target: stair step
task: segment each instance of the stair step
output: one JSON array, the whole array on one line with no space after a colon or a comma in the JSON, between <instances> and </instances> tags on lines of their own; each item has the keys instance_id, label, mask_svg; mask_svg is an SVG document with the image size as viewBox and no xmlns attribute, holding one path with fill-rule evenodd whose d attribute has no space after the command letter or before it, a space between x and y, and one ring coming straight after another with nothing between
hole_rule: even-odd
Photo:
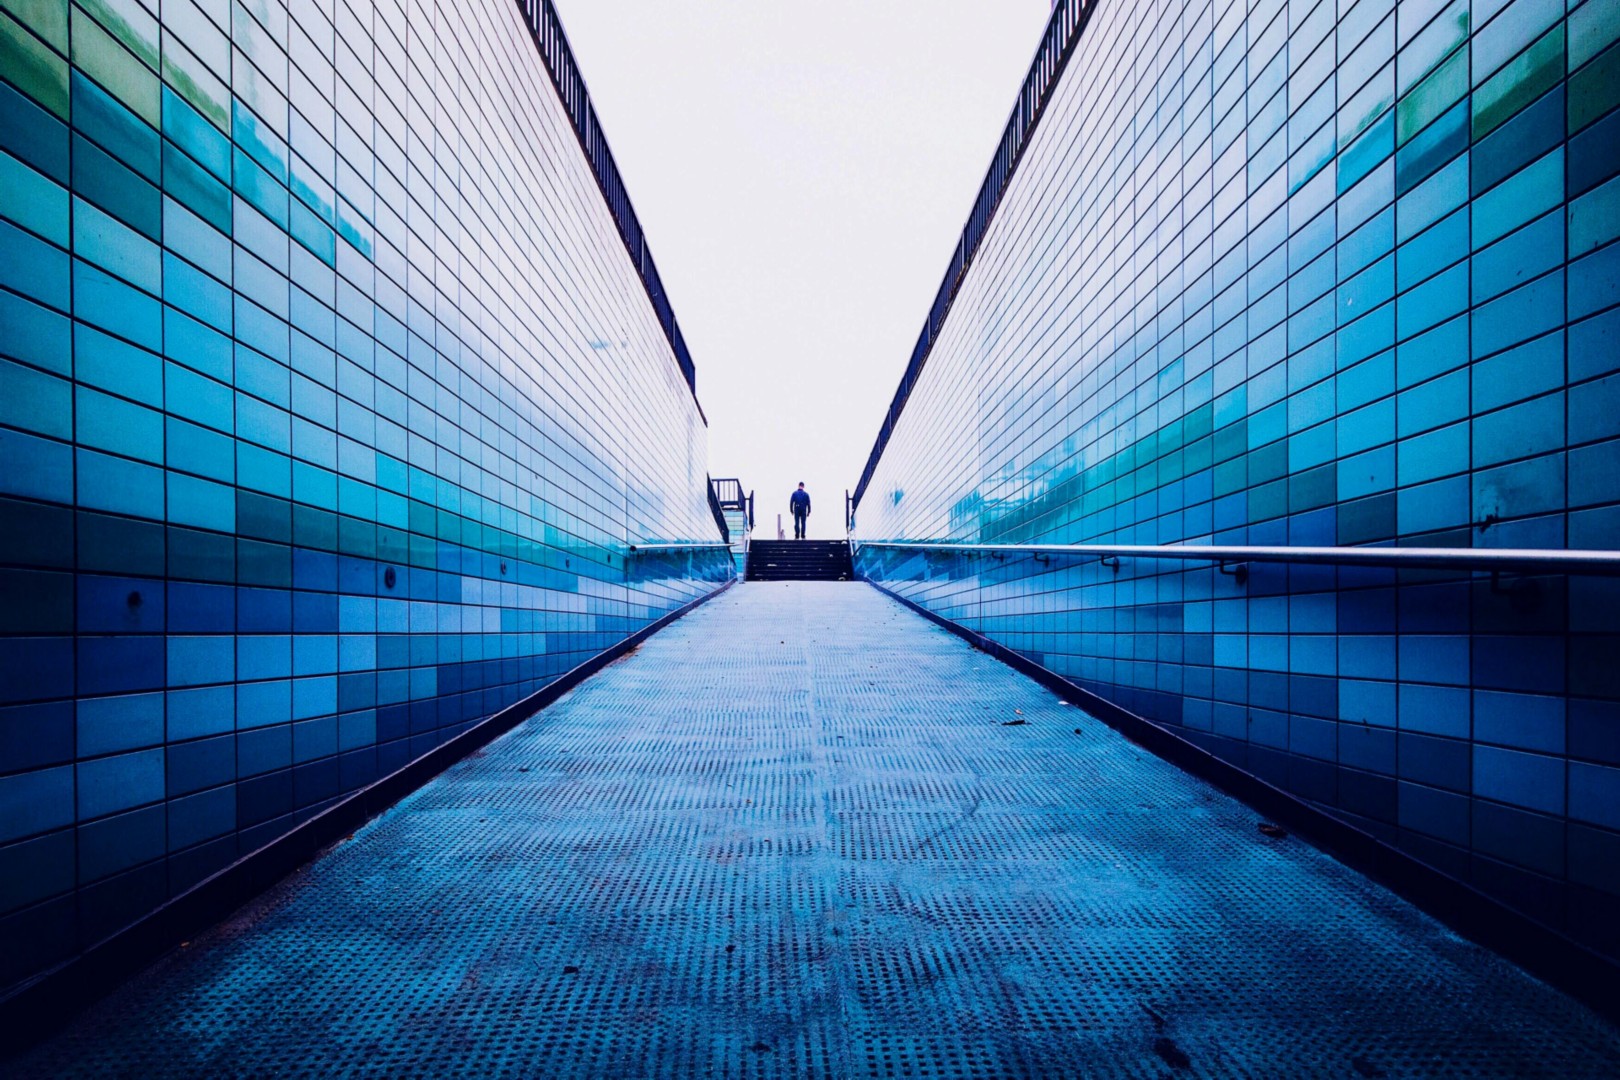
<instances>
[{"instance_id":1,"label":"stair step","mask_svg":"<svg viewBox=\"0 0 1620 1080\"><path fill-rule=\"evenodd\" d=\"M823 581L853 580L854 574L850 550L847 541L769 541L753 540L750 544L745 573L745 580L760 581L816 580Z\"/></svg>"}]
</instances>

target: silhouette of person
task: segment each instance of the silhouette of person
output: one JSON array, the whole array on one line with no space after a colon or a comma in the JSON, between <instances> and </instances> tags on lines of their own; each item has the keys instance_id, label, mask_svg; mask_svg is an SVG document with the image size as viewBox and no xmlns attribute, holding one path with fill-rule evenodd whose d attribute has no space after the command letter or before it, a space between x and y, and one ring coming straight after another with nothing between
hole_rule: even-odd
<instances>
[{"instance_id":1,"label":"silhouette of person","mask_svg":"<svg viewBox=\"0 0 1620 1080\"><path fill-rule=\"evenodd\" d=\"M790 508L794 521L795 533L793 537L797 540L805 539L806 531L806 521L811 511L811 499L805 489L805 485L802 481L790 497Z\"/></svg>"}]
</instances>

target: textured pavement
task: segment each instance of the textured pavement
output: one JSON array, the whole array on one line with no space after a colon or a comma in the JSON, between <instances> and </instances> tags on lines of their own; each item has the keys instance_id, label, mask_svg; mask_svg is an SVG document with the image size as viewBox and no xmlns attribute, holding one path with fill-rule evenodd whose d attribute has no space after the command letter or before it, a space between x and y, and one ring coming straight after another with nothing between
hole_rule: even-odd
<instances>
[{"instance_id":1,"label":"textured pavement","mask_svg":"<svg viewBox=\"0 0 1620 1080\"><path fill-rule=\"evenodd\" d=\"M165 959L10 1070L25 1075L699 1077L1620 1076L1620 1035L1588 1012L1296 839L1263 837L1255 813L1130 744L1083 712L860 583L742 584L664 631L524 725L445 773L231 920Z\"/></svg>"}]
</instances>

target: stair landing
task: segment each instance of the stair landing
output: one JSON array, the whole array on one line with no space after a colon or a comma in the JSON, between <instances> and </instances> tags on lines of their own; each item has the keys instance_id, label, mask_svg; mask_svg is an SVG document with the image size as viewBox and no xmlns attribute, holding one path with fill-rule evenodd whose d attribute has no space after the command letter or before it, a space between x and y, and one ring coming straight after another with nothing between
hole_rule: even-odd
<instances>
[{"instance_id":1,"label":"stair landing","mask_svg":"<svg viewBox=\"0 0 1620 1080\"><path fill-rule=\"evenodd\" d=\"M750 542L745 580L753 581L775 581L792 580L815 581L849 581L855 578L848 541L797 540L789 541L764 541L756 539Z\"/></svg>"}]
</instances>

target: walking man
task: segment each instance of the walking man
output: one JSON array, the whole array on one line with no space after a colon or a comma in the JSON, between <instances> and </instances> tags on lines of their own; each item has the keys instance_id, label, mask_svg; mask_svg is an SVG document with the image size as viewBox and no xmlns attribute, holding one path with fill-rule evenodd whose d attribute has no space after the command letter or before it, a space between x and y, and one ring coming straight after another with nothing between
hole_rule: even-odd
<instances>
[{"instance_id":1,"label":"walking man","mask_svg":"<svg viewBox=\"0 0 1620 1080\"><path fill-rule=\"evenodd\" d=\"M794 539L799 540L805 539L806 531L806 521L811 511L811 501L802 481L790 498L790 507L794 521L795 532Z\"/></svg>"}]
</instances>

